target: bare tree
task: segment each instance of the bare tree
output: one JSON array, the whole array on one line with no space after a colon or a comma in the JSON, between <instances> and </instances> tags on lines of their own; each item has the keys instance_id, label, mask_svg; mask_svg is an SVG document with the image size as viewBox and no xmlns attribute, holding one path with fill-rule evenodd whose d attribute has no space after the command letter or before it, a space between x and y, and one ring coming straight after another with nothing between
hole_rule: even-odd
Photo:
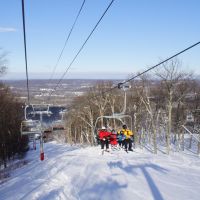
<instances>
[{"instance_id":1,"label":"bare tree","mask_svg":"<svg viewBox=\"0 0 200 200\"><path fill-rule=\"evenodd\" d=\"M152 80L148 79L146 74L144 77L144 74L141 78L141 80L139 83L139 87L137 86L134 88L138 95L140 99L140 100L145 108L147 113L148 113L147 118L148 118L150 122L150 126L153 134L152 133L153 145L153 150L156 155L157 151L157 132L156 121L158 113L159 112L155 109L157 108L155 103L154 103L152 99L155 98L151 96L152 82Z\"/></svg>"},{"instance_id":2,"label":"bare tree","mask_svg":"<svg viewBox=\"0 0 200 200\"><path fill-rule=\"evenodd\" d=\"M182 93L177 99L177 92L180 84L184 79L188 78L188 74L186 74L180 71L181 64L179 60L177 59L173 59L163 64L161 70L156 72L156 75L160 78L161 82L161 87L164 91L166 95L166 108L168 115L167 114L168 118L166 136L167 153L168 155L170 151L170 141L172 130L172 112L175 103L180 102L180 101L183 97Z\"/></svg>"},{"instance_id":3,"label":"bare tree","mask_svg":"<svg viewBox=\"0 0 200 200\"><path fill-rule=\"evenodd\" d=\"M0 76L1 76L6 73L7 67L6 68L7 62L7 58L6 60L7 53L3 52L2 54L1 51L2 50L0 47Z\"/></svg>"},{"instance_id":4,"label":"bare tree","mask_svg":"<svg viewBox=\"0 0 200 200\"><path fill-rule=\"evenodd\" d=\"M104 116L107 108L109 95L106 91L106 89L110 88L110 85L106 84L108 83L102 82L98 84L89 92L91 92L91 96L92 102L98 109L99 115L100 117ZM101 118L101 126L103 126L104 125L103 118Z\"/></svg>"}]
</instances>

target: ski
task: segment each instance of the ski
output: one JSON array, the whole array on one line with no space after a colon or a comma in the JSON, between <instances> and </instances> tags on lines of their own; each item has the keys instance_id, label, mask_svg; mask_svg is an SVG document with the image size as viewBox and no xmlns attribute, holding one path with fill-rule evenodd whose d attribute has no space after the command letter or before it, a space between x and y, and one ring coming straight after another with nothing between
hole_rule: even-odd
<instances>
[{"instance_id":1,"label":"ski","mask_svg":"<svg viewBox=\"0 0 200 200\"><path fill-rule=\"evenodd\" d=\"M114 154L109 150L102 150L102 153L100 154L104 155L105 152L110 154Z\"/></svg>"}]
</instances>

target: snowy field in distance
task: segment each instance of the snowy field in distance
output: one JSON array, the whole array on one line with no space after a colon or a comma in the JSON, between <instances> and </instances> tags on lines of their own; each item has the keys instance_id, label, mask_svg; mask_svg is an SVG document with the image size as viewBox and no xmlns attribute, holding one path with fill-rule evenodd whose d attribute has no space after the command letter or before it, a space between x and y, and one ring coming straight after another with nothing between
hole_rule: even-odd
<instances>
[{"instance_id":1,"label":"snowy field in distance","mask_svg":"<svg viewBox=\"0 0 200 200\"><path fill-rule=\"evenodd\" d=\"M145 149L136 148L134 152L127 153L122 150L101 155L100 147L91 147L81 148L53 142L45 144L45 161L39 161L39 148L35 151L33 150L29 151L26 157L28 164L12 172L8 180L0 185L0 200L55 200L59 199L64 200L144 200L200 200L200 158L193 154L189 154L189 152L173 153L169 156L159 152L158 155L154 155Z\"/></svg>"}]
</instances>

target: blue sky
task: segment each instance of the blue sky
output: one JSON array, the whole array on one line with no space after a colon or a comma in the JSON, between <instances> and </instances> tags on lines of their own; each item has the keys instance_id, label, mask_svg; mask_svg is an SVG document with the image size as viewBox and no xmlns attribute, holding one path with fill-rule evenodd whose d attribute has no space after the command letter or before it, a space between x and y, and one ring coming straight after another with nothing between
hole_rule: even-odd
<instances>
[{"instance_id":1,"label":"blue sky","mask_svg":"<svg viewBox=\"0 0 200 200\"><path fill-rule=\"evenodd\" d=\"M200 0L116 0L70 69L65 78L126 78L129 74L138 72L158 63L159 59L164 59L196 42L200 41ZM65 40L83 0L25 0L26 23L28 66L30 78L49 78L52 72ZM0 0L0 48L7 52L8 66L8 74L3 78L25 78L25 68L23 44L22 19L21 8L21 0ZM57 68L55 78L60 76L66 69L111 0L86 0L83 10L64 52L61 60ZM196 74L200 74L200 54L200 45L179 56L182 63L182 70L188 71L192 71Z\"/></svg>"}]
</instances>

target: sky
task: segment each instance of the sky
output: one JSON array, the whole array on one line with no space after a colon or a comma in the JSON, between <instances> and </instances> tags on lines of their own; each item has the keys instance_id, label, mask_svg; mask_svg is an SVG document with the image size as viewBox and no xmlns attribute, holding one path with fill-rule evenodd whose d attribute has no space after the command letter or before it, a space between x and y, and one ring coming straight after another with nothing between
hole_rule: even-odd
<instances>
[{"instance_id":1,"label":"sky","mask_svg":"<svg viewBox=\"0 0 200 200\"><path fill-rule=\"evenodd\" d=\"M59 144L55 142L44 143L44 160L40 162L39 141L37 141L37 150L30 150L24 159L18 162L18 169L14 169L17 165L11 165L12 171L4 180L0 180L1 185L0 190L0 199L7 200L53 200L57 199L64 200L120 200L118 199L135 200L199 200L200 180L200 161L198 156L186 149L182 152L172 152L169 156L159 151L157 155L150 153L150 147L142 149L138 147L132 152L127 153L123 150L107 152L101 155L100 146L80 148L76 145ZM23 160L26 165L22 166Z\"/></svg>"},{"instance_id":2,"label":"sky","mask_svg":"<svg viewBox=\"0 0 200 200\"><path fill-rule=\"evenodd\" d=\"M195 43L200 41L200 0L169 0L165 1L161 0L115 0L113 4L73 64L64 78L116 78L125 79L131 74L140 72L156 64L160 61L182 50ZM83 1L84 0L25 0L25 12L28 66L29 78L50 78L67 36ZM26 79L25 69L24 52L21 0L0 0L0 53L7 52L8 68L7 75L0 78L7 79ZM59 78L66 70L83 43L95 25L111 0L86 0L85 4L60 61L56 69L56 72L53 78ZM200 61L199 57L200 45L188 51L178 57L182 64L181 70L188 72L194 72L194 74L200 74Z\"/></svg>"}]
</instances>

